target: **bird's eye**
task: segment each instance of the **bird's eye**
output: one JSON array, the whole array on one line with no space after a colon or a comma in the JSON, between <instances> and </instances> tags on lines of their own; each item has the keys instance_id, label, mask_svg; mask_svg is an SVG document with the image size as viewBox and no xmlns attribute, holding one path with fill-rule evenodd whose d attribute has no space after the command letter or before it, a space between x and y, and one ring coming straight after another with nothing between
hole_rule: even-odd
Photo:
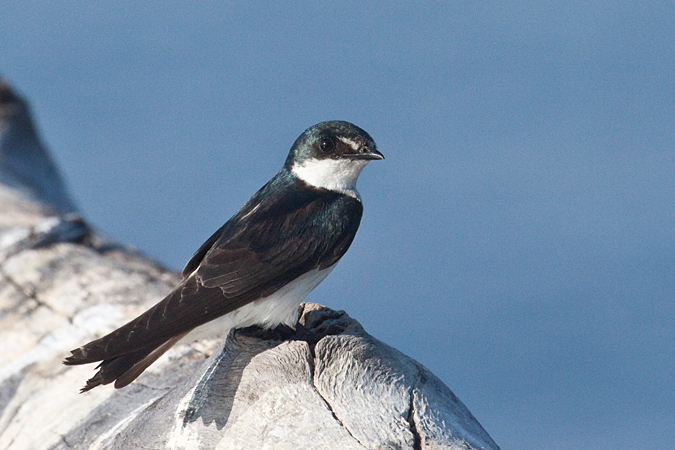
<instances>
[{"instance_id":1,"label":"bird's eye","mask_svg":"<svg viewBox=\"0 0 675 450\"><path fill-rule=\"evenodd\" d=\"M329 138L323 138L319 143L319 147L322 151L327 153L331 152L335 149L335 145L333 141Z\"/></svg>"}]
</instances>

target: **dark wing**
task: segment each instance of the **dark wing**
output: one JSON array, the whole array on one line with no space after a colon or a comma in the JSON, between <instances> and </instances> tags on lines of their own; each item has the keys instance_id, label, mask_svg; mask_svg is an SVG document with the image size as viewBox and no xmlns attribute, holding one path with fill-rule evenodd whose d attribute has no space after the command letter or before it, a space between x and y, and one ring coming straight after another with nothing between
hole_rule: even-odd
<instances>
[{"instance_id":1,"label":"dark wing","mask_svg":"<svg viewBox=\"0 0 675 450\"><path fill-rule=\"evenodd\" d=\"M206 254L211 248L221 235L223 233L223 229L230 223L228 222L219 229L206 241L202 245L193 255L183 269L181 273L183 278L187 278L199 265Z\"/></svg>"},{"instance_id":2,"label":"dark wing","mask_svg":"<svg viewBox=\"0 0 675 450\"><path fill-rule=\"evenodd\" d=\"M81 364L114 358L144 349L156 347L176 336L230 312L250 302L271 294L293 279L314 268L326 268L336 263L347 250L354 238L362 213L361 203L354 198L326 191L317 191L299 186L271 186L273 180L253 197L236 215L221 228L219 235L212 236L206 243L214 242L207 250L204 245L193 257L184 270L190 273L197 271L187 278L167 297L140 316L104 337L72 351L72 356L66 359L66 364Z\"/></svg>"},{"instance_id":3,"label":"dark wing","mask_svg":"<svg viewBox=\"0 0 675 450\"><path fill-rule=\"evenodd\" d=\"M318 192L307 189L293 189L291 193L272 201L260 202L254 212L235 217L246 217L245 221L235 220L232 226L225 226L220 237L205 254L196 271L196 277L205 288L219 288L227 299L242 299L245 303L269 295L291 280L313 269L330 267L342 257L352 242L359 225L362 213L361 202L351 197L326 191Z\"/></svg>"}]
</instances>

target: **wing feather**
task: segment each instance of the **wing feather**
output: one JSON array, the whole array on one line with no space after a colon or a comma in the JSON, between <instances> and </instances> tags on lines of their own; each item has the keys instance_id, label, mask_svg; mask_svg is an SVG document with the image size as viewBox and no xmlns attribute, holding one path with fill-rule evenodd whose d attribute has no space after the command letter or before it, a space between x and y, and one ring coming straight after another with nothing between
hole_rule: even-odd
<instances>
[{"instance_id":1,"label":"wing feather","mask_svg":"<svg viewBox=\"0 0 675 450\"><path fill-rule=\"evenodd\" d=\"M72 351L66 364L81 364L115 358L128 353L156 347L176 336L182 334L232 311L248 303L269 295L309 270L328 267L336 263L348 249L358 228L362 213L361 202L351 197L326 191L319 194L296 184L303 182L275 178L260 190L241 210L203 244L183 269L184 280L173 292L143 314L108 335Z\"/></svg>"}]
</instances>

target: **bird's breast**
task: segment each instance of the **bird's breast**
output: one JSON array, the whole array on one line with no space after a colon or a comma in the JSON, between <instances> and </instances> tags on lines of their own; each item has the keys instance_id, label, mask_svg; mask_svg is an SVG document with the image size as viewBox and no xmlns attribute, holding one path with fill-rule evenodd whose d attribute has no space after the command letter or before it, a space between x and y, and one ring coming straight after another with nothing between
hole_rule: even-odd
<instances>
[{"instance_id":1,"label":"bird's breast","mask_svg":"<svg viewBox=\"0 0 675 450\"><path fill-rule=\"evenodd\" d=\"M179 341L182 343L189 343L197 339L210 338L228 333L231 328L241 328L256 325L266 329L270 329L282 324L295 328L297 321L298 308L307 295L323 281L337 264L333 265L322 270L316 269L306 273L285 285L271 295L254 301L194 329Z\"/></svg>"}]
</instances>

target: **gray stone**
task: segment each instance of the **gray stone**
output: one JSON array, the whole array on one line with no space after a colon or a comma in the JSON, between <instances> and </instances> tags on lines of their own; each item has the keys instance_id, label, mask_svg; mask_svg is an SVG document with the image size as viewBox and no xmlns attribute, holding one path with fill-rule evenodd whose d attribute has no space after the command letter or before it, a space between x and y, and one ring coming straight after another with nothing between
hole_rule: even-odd
<instances>
[{"instance_id":1,"label":"gray stone","mask_svg":"<svg viewBox=\"0 0 675 450\"><path fill-rule=\"evenodd\" d=\"M26 173L11 177L12 169L23 165L0 158L0 172L10 175L0 179L0 423L0 449L380 449L499 449L469 411L439 379L417 362L367 334L359 323L345 313L314 304L302 304L299 319L307 331L300 336L280 330L265 332L255 327L230 331L228 336L173 347L126 389L116 390L106 385L80 395L79 390L93 373L93 366L62 366L70 349L107 333L163 298L178 282L180 277L123 245L107 242L89 228L81 217L72 214L73 207L58 176L46 183ZM44 175L52 173L47 162L33 165ZM29 132L22 137L34 145L40 140ZM0 115L0 129L7 129L7 119L8 115Z\"/></svg>"}]
</instances>

